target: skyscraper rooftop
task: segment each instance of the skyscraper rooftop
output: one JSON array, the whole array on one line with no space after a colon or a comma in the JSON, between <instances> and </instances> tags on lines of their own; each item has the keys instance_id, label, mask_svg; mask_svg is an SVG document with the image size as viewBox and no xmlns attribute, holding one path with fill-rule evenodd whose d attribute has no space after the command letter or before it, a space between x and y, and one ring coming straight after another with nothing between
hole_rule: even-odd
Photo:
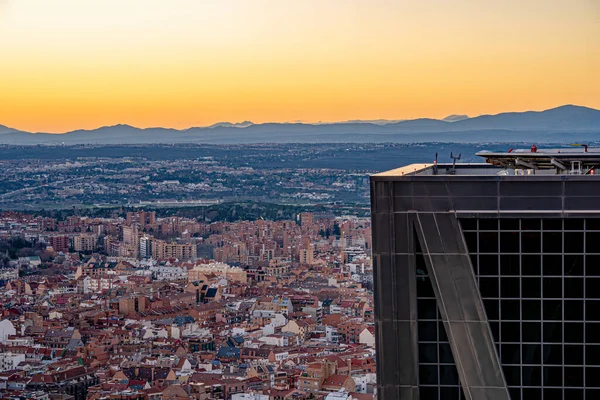
<instances>
[{"instance_id":1,"label":"skyscraper rooftop","mask_svg":"<svg viewBox=\"0 0 600 400\"><path fill-rule=\"evenodd\" d=\"M377 355L379 399L600 399L600 312L600 232L600 177L593 171L600 162L600 151L583 147L562 149L538 149L533 145L531 149L479 153L487 163L415 164L371 176L371 188Z\"/></svg>"}]
</instances>

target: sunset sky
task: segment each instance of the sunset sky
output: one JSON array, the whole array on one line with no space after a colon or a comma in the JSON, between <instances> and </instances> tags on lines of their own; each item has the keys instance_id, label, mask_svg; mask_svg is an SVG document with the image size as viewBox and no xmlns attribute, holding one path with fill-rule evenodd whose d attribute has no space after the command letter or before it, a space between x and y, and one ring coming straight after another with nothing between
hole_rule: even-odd
<instances>
[{"instance_id":1,"label":"sunset sky","mask_svg":"<svg viewBox=\"0 0 600 400\"><path fill-rule=\"evenodd\" d=\"M475 115L508 111L539 110L569 103L600 108L600 0L189 0L0 0L0 124L23 130L57 132L124 123L142 127L159 126L179 128L208 125L220 121L336 121L352 119L402 119L422 117L441 118L453 113Z\"/></svg>"}]
</instances>

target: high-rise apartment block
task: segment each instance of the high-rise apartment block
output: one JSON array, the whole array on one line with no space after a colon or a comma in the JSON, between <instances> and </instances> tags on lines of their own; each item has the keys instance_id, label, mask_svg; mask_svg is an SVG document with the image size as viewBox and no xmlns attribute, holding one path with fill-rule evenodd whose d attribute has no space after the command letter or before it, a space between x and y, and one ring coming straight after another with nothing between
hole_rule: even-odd
<instances>
[{"instance_id":1,"label":"high-rise apartment block","mask_svg":"<svg viewBox=\"0 0 600 400\"><path fill-rule=\"evenodd\" d=\"M195 243L171 243L161 240L154 239L151 243L151 250L152 258L160 260L170 259L171 258L183 261L194 259L197 257L197 247Z\"/></svg>"},{"instance_id":2,"label":"high-rise apartment block","mask_svg":"<svg viewBox=\"0 0 600 400\"><path fill-rule=\"evenodd\" d=\"M70 243L69 237L66 235L55 235L49 237L49 243L48 243L55 251L60 252L67 252L69 251Z\"/></svg>"},{"instance_id":3,"label":"high-rise apartment block","mask_svg":"<svg viewBox=\"0 0 600 400\"><path fill-rule=\"evenodd\" d=\"M94 234L82 234L73 236L73 249L78 252L86 252L84 251L90 252L96 250L98 240L98 236Z\"/></svg>"},{"instance_id":4,"label":"high-rise apartment block","mask_svg":"<svg viewBox=\"0 0 600 400\"><path fill-rule=\"evenodd\" d=\"M150 258L152 255L152 238L148 236L142 236L139 240L139 256L142 258Z\"/></svg>"},{"instance_id":5,"label":"high-rise apartment block","mask_svg":"<svg viewBox=\"0 0 600 400\"><path fill-rule=\"evenodd\" d=\"M300 222L302 227L308 227L312 226L314 221L314 217L312 213L301 213L300 216Z\"/></svg>"},{"instance_id":6,"label":"high-rise apartment block","mask_svg":"<svg viewBox=\"0 0 600 400\"><path fill-rule=\"evenodd\" d=\"M529 150L512 150L506 153L478 153L488 161L484 164L416 164L371 176L371 187L377 356L378 399L478 399L600 399L600 176L595 175L595 167L600 164L600 151L582 148L539 150L533 147Z\"/></svg>"}]
</instances>

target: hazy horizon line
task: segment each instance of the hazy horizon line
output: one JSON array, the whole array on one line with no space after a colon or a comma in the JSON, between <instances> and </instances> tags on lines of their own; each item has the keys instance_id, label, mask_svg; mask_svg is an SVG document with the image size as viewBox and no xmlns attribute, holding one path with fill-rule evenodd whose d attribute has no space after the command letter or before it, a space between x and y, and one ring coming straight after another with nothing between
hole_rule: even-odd
<instances>
[{"instance_id":1,"label":"hazy horizon line","mask_svg":"<svg viewBox=\"0 0 600 400\"><path fill-rule=\"evenodd\" d=\"M465 116L470 119L486 116L493 116L512 113L542 112L565 107L572 107L585 108L600 111L600 110L592 107L574 104L562 104L554 107L541 109L528 109L520 111L505 111L492 114L482 114L471 116L467 114L457 113L450 114L443 118L422 117L402 119L374 118L328 121L315 121L303 120L281 121L274 121L254 122L250 119L246 119L238 122L224 121L220 121L207 125L192 125L186 128L177 128L169 126L152 126L142 127L127 123L119 123L100 125L94 128L79 128L61 132L39 131L32 131L22 130L10 126L2 125L0 120L0 125L18 132L34 134L43 134L60 135L78 131L92 131L104 128L109 128L121 126L125 126L141 130L154 129L164 129L178 131L184 131L192 129L206 129L217 128L219 124L230 124L234 125L246 123L253 125L278 124L287 125L297 124L312 125L327 125L360 123L378 125L372 121L386 121L392 123L405 122L426 119L441 121L451 123L456 121L444 121L444 119L453 116ZM234 127L240 129L245 129L245 127Z\"/></svg>"}]
</instances>

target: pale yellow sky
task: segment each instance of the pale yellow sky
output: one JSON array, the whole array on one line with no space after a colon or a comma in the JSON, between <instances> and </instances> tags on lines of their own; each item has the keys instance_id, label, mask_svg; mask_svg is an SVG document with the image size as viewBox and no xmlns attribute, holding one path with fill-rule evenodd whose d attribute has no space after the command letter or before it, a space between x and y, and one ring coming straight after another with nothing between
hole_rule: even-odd
<instances>
[{"instance_id":1,"label":"pale yellow sky","mask_svg":"<svg viewBox=\"0 0 600 400\"><path fill-rule=\"evenodd\" d=\"M600 108L600 0L583 0L249 0L0 0L0 124L24 130L55 132L125 123L141 127L160 126L179 128L208 125L220 121L333 121L353 119L443 117L451 113L478 114L550 108L567 103Z\"/></svg>"}]
</instances>

